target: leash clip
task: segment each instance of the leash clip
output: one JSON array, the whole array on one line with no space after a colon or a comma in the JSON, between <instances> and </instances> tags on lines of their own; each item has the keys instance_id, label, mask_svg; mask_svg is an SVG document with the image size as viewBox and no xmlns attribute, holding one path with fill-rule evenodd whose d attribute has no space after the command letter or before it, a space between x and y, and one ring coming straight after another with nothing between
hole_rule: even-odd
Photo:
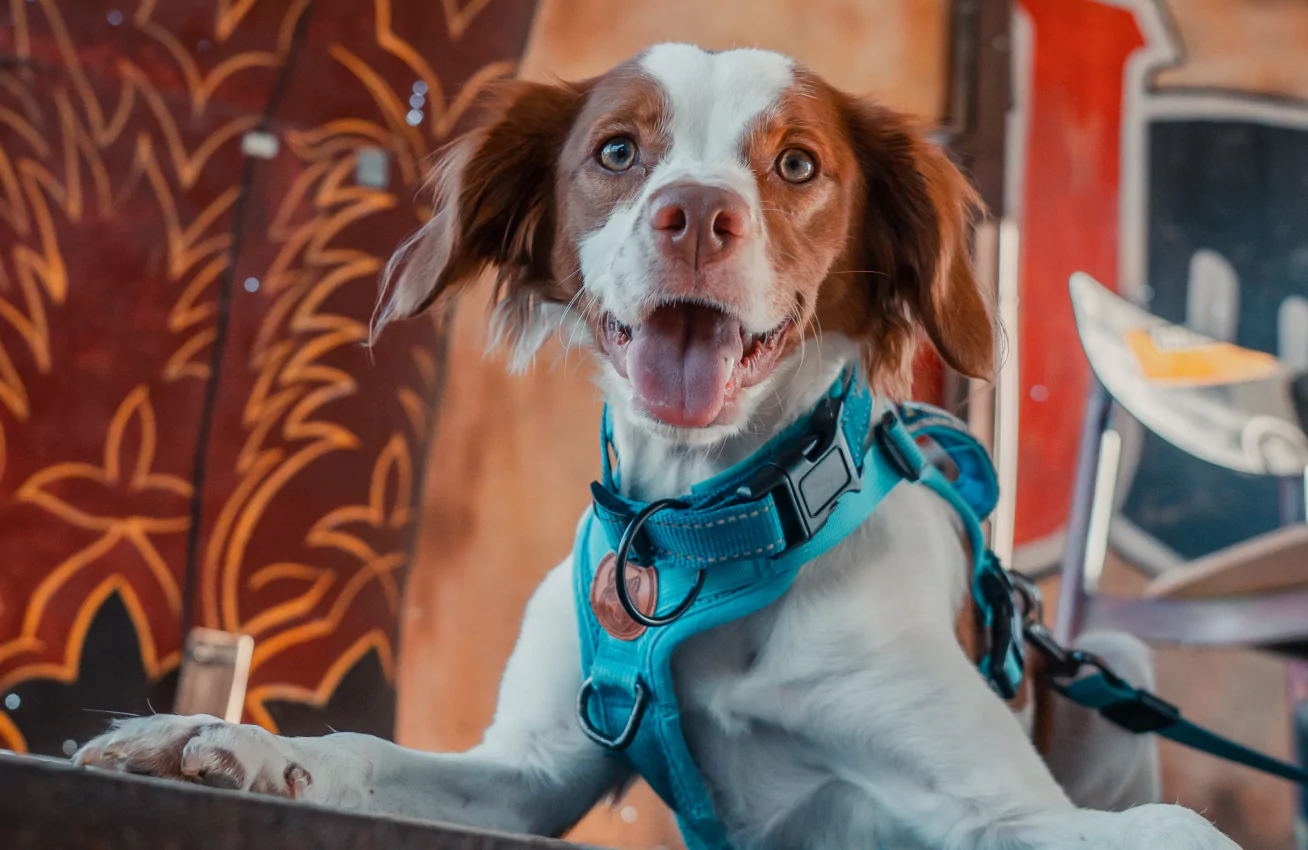
<instances>
[{"instance_id":1,"label":"leash clip","mask_svg":"<svg viewBox=\"0 0 1308 850\"><path fill-rule=\"evenodd\" d=\"M991 552L985 552L986 561L977 583L979 598L975 600L987 621L988 646L981 665L983 672L993 688L1004 700L1011 700L1017 695L1024 672L1025 658L1023 637L1024 624L1031 612L1031 605L1024 593L1022 610L1014 603L1014 594L1019 593L1010 575Z\"/></svg>"},{"instance_id":2,"label":"leash clip","mask_svg":"<svg viewBox=\"0 0 1308 850\"><path fill-rule=\"evenodd\" d=\"M626 577L626 569L633 543L640 538L641 529L650 516L663 509L684 507L677 499L662 499L649 504L631 519L623 533L615 554L615 587L619 601L626 614L634 621L648 628L655 628L668 625L678 620L688 612L703 588L707 575L706 569L699 569L692 589L672 611L660 617L649 616L640 611L630 598Z\"/></svg>"},{"instance_id":3,"label":"leash clip","mask_svg":"<svg viewBox=\"0 0 1308 850\"><path fill-rule=\"evenodd\" d=\"M1021 634L1042 658L1044 675L1054 679L1074 679L1085 665L1090 665L1104 669L1101 659L1079 650L1069 650L1058 643L1050 629L1044 625L1044 614L1043 597L1036 583L1022 573L1009 571L1008 576L1021 603Z\"/></svg>"},{"instance_id":4,"label":"leash clip","mask_svg":"<svg viewBox=\"0 0 1308 850\"><path fill-rule=\"evenodd\" d=\"M616 736L611 736L596 726L590 718L590 703L596 687L592 678L586 678L577 695L577 716L580 727L585 735L597 744L612 751L620 751L626 749L635 738L649 702L649 692L637 681L635 685L635 691L633 703L623 728Z\"/></svg>"},{"instance_id":5,"label":"leash clip","mask_svg":"<svg viewBox=\"0 0 1308 850\"><path fill-rule=\"evenodd\" d=\"M758 501L772 494L789 549L811 540L822 528L843 495L862 490L862 478L842 428L843 398L827 397L818 406L811 418L809 431L755 472L735 493L741 501Z\"/></svg>"}]
</instances>

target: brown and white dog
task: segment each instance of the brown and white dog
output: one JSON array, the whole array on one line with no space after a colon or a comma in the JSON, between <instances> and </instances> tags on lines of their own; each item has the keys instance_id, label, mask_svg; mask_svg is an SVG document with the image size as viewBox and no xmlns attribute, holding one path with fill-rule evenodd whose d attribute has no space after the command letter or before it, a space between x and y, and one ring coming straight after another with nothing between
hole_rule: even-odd
<instances>
[{"instance_id":1,"label":"brown and white dog","mask_svg":"<svg viewBox=\"0 0 1308 850\"><path fill-rule=\"evenodd\" d=\"M493 324L520 366L558 329L594 349L614 420L626 494L644 501L673 496L747 456L813 405L849 361L860 357L878 390L891 396L906 390L912 353L923 332L951 366L970 376L989 374L996 342L990 309L969 268L967 241L974 196L955 167L899 114L841 93L782 55L753 49L717 53L671 44L657 46L600 77L577 85L515 84L481 126L454 144L434 173L435 216L397 255L378 324L443 302L492 266L500 288ZM1155 747L1068 706L1055 707L1053 746L1044 760L1031 743L1028 713L1010 711L989 689L955 636L956 616L968 606L967 559L953 510L926 489L902 485L847 539L803 568L791 589L775 605L687 641L673 662L684 732L732 843L739 848L1107 848L1213 850L1235 846L1197 813L1158 803ZM207 717L154 716L124 721L77 753L82 764L281 795L365 811L395 813L513 831L559 834L630 778L621 764L585 737L576 725L579 651L568 559L549 574L527 607L519 642L505 670L498 712L481 745L462 754L424 754L359 734L293 740ZM1123 635L1097 635L1083 641L1143 685L1153 678L1144 647Z\"/></svg>"}]
</instances>

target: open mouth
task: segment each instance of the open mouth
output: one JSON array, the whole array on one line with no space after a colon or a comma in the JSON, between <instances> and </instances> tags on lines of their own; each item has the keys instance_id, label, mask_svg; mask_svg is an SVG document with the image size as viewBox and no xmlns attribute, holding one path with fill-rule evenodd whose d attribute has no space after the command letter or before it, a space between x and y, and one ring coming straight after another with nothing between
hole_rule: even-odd
<instances>
[{"instance_id":1,"label":"open mouth","mask_svg":"<svg viewBox=\"0 0 1308 850\"><path fill-rule=\"evenodd\" d=\"M764 333L751 333L743 327L738 317L716 306L686 301L669 301L655 307L639 325L625 325L607 311L602 318L602 342L616 370L632 383L637 403L652 417L670 426L699 428L721 422L734 412L734 403L741 389L759 383L774 371L792 323L789 318Z\"/></svg>"}]
</instances>

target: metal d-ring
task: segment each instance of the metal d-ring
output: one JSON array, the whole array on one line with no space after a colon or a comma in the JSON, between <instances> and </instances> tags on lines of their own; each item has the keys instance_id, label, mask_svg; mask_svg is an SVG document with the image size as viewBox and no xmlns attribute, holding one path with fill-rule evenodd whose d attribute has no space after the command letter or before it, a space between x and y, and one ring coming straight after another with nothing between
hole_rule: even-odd
<instances>
[{"instance_id":1,"label":"metal d-ring","mask_svg":"<svg viewBox=\"0 0 1308 850\"><path fill-rule=\"evenodd\" d=\"M646 627L661 627L672 623L679 619L689 610L701 591L706 579L706 570L700 569L697 574L694 586L684 600L672 611L661 617L648 616L638 610L629 597L626 581L626 568L629 551L637 535L649 517L660 510L670 507L683 507L682 503L675 499L663 499L652 502L635 515L623 533L616 552L615 573L616 589L619 601L627 615L634 621Z\"/></svg>"},{"instance_id":2,"label":"metal d-ring","mask_svg":"<svg viewBox=\"0 0 1308 850\"><path fill-rule=\"evenodd\" d=\"M589 701L594 689L593 679L587 678L579 689L577 710L579 725L588 738L606 749L617 751L627 748L635 738L648 702L648 693L638 680L635 684L635 693L633 705L623 729L616 737L609 737L592 723L589 716Z\"/></svg>"}]
</instances>

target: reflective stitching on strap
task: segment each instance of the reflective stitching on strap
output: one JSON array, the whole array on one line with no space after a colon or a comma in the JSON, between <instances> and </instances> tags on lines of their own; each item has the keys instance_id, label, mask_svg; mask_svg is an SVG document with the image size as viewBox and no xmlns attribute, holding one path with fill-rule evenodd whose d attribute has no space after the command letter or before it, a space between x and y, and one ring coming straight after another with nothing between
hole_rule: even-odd
<instances>
[{"instance_id":1,"label":"reflective stitching on strap","mask_svg":"<svg viewBox=\"0 0 1308 850\"><path fill-rule=\"evenodd\" d=\"M753 518L768 513L773 508L770 504L760 509L756 509L748 513L737 514L711 522L691 524L683 524L668 522L661 522L651 518L645 524L666 528L689 529L699 529L718 526L744 519Z\"/></svg>"},{"instance_id":2,"label":"reflective stitching on strap","mask_svg":"<svg viewBox=\"0 0 1308 850\"><path fill-rule=\"evenodd\" d=\"M761 555L776 548L776 543L752 550L705 558L686 554L682 554L675 551L658 547L653 547L656 552L661 552L676 558L707 564L736 559L744 556Z\"/></svg>"}]
</instances>

